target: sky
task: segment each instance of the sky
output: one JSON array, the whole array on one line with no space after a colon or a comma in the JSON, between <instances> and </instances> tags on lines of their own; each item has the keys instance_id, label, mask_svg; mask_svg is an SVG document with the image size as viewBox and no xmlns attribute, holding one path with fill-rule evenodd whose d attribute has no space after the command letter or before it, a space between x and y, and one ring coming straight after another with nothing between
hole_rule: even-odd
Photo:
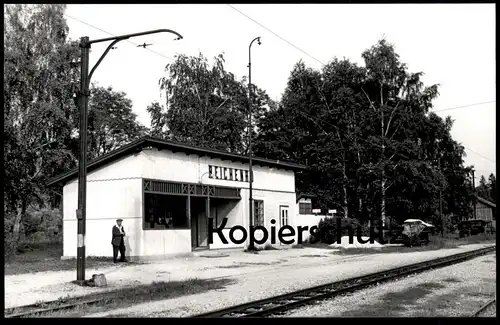
<instances>
[{"instance_id":1,"label":"sky","mask_svg":"<svg viewBox=\"0 0 500 325\"><path fill-rule=\"evenodd\" d=\"M224 4L125 4L115 5L93 4L67 5L66 15L70 38L75 40L87 35L91 40L163 28L173 30L182 35L183 40L175 40L175 35L168 33L143 36L120 42L106 57L95 72L92 81L126 93L140 122L149 127L151 122L145 108L153 101L162 101L158 84L159 79L164 76L165 67L178 54L193 56L201 53L212 63L212 58L223 52L226 62L225 67L239 79L248 75L248 51L250 42L256 37L261 37L261 45L252 44L252 83L265 90L273 100L280 100L293 66L301 59L309 67L319 70L333 58L345 58L360 65L364 65L360 54L382 38L393 44L402 62L406 63L410 72L425 72L423 79L425 85L439 84L440 95L434 102L434 109L440 117L451 116L454 121L452 136L466 148L465 164L475 166L476 185L481 175L496 174L496 111L495 4ZM109 43L92 44L89 67L93 67ZM144 43L153 44L145 49L136 45Z\"/></svg>"}]
</instances>

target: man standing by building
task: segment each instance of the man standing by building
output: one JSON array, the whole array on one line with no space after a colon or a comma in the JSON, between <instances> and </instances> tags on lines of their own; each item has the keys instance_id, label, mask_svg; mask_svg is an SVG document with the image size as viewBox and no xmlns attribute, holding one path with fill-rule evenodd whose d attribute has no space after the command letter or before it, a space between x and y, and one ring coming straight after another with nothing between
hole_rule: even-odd
<instances>
[{"instance_id":1,"label":"man standing by building","mask_svg":"<svg viewBox=\"0 0 500 325\"><path fill-rule=\"evenodd\" d=\"M116 262L117 264L118 251L120 251L120 262L126 262L125 255L125 247L124 240L125 232L122 225L122 219L117 219L116 222L117 224L113 226L112 233L113 258L115 264Z\"/></svg>"}]
</instances>

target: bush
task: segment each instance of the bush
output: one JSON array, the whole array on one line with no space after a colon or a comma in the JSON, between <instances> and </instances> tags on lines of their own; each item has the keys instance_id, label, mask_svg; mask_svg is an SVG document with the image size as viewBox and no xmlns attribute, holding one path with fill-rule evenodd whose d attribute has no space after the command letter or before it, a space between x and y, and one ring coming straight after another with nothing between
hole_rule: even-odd
<instances>
[{"instance_id":1,"label":"bush","mask_svg":"<svg viewBox=\"0 0 500 325\"><path fill-rule=\"evenodd\" d=\"M321 219L318 225L319 235L319 239L322 243L331 244L337 242L337 234L340 230L340 236L345 236L349 235L349 228L352 229L353 236L357 235L358 228L360 228L363 235L369 234L369 230L367 226L363 227L357 219L345 218L340 218L340 229L338 229L337 218L327 218Z\"/></svg>"},{"instance_id":2,"label":"bush","mask_svg":"<svg viewBox=\"0 0 500 325\"><path fill-rule=\"evenodd\" d=\"M23 223L24 231L23 241L31 243L56 242L62 242L62 216L60 211L56 209L49 209L33 210L29 209L27 213L25 220Z\"/></svg>"},{"instance_id":3,"label":"bush","mask_svg":"<svg viewBox=\"0 0 500 325\"><path fill-rule=\"evenodd\" d=\"M4 210L4 257L6 261L10 261L16 255L19 243L31 244L44 243L48 242L53 243L62 243L62 216L60 210L44 209L37 210L29 208L21 223L20 228L19 238L17 242L14 239L12 234L14 222L14 214L11 212L9 213Z\"/></svg>"}]
</instances>

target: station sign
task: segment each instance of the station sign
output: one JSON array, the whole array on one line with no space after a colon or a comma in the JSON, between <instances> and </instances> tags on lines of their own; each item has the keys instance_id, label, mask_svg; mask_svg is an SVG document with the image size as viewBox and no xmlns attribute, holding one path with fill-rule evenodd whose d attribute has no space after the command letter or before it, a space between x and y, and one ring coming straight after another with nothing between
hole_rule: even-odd
<instances>
[{"instance_id":1,"label":"station sign","mask_svg":"<svg viewBox=\"0 0 500 325\"><path fill-rule=\"evenodd\" d=\"M222 180L232 181L245 182L249 182L249 171L241 169L231 168L220 166L209 165L209 178L213 179Z\"/></svg>"}]
</instances>

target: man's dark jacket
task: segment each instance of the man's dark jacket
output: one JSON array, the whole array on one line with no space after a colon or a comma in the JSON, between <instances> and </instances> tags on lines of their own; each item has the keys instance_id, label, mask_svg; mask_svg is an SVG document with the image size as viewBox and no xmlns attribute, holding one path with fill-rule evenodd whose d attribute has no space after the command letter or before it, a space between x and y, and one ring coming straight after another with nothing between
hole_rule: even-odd
<instances>
[{"instance_id":1,"label":"man's dark jacket","mask_svg":"<svg viewBox=\"0 0 500 325\"><path fill-rule=\"evenodd\" d=\"M112 245L116 246L120 246L121 241L123 237L123 236L120 232L120 230L118 226L116 225L115 224L112 230ZM125 234L125 232L123 229L123 233Z\"/></svg>"}]
</instances>

